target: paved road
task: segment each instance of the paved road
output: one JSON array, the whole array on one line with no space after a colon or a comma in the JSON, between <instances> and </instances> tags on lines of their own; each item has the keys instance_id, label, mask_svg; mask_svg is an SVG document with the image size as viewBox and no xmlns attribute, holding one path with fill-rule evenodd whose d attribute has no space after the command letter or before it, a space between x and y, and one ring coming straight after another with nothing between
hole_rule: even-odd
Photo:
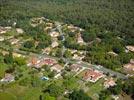
<instances>
[{"instance_id":1,"label":"paved road","mask_svg":"<svg viewBox=\"0 0 134 100\"><path fill-rule=\"evenodd\" d=\"M61 36L62 34L63 38L62 40L64 43L65 39L64 33L63 33L61 28L62 28L61 24L59 22L55 22L55 23L57 27L56 27L58 30ZM63 45L62 49L63 47L62 52L62 58L66 49L64 45Z\"/></svg>"},{"instance_id":2,"label":"paved road","mask_svg":"<svg viewBox=\"0 0 134 100\"><path fill-rule=\"evenodd\" d=\"M89 64L91 63L83 62L81 60L81 62L78 60L68 59L64 58L67 63L77 63L84 67L89 68L93 68L93 69L101 71L105 73L109 73L109 74L117 76L117 78L120 78L125 79L126 78L124 74L117 72L114 71L110 69L108 69L102 66L95 65ZM59 60L60 58L50 56L45 54L41 54L31 53L28 55L27 55L29 52L24 51L17 49L12 50L15 52L24 54L28 56L32 56L45 57L53 58L54 59ZM3 48L5 47L0 47Z\"/></svg>"}]
</instances>

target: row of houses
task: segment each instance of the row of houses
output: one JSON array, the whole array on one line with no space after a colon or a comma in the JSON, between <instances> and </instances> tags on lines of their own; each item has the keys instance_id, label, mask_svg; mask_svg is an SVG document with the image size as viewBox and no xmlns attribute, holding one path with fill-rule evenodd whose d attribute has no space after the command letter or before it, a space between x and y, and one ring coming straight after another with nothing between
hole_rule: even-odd
<instances>
[{"instance_id":1,"label":"row of houses","mask_svg":"<svg viewBox=\"0 0 134 100\"><path fill-rule=\"evenodd\" d=\"M11 27L4 27L0 26L0 34L2 34L6 33L6 32L11 30Z\"/></svg>"},{"instance_id":2,"label":"row of houses","mask_svg":"<svg viewBox=\"0 0 134 100\"><path fill-rule=\"evenodd\" d=\"M59 64L58 64L56 60L51 58L40 58L40 59L33 57L31 61L26 65L31 66L38 69L39 67L40 69L43 65L47 65L50 66L51 71L54 71L58 73L62 71L60 70L63 70L63 67Z\"/></svg>"},{"instance_id":3,"label":"row of houses","mask_svg":"<svg viewBox=\"0 0 134 100\"><path fill-rule=\"evenodd\" d=\"M96 82L100 79L105 77L105 75L103 74L104 73L97 70L90 69L86 69L86 70L83 75L82 78L83 80L87 82L91 82L95 83ZM104 87L107 88L115 86L116 84L115 80L112 78L105 78ZM73 64L69 66L69 67L72 72L79 72L82 68L82 66L78 64Z\"/></svg>"}]
</instances>

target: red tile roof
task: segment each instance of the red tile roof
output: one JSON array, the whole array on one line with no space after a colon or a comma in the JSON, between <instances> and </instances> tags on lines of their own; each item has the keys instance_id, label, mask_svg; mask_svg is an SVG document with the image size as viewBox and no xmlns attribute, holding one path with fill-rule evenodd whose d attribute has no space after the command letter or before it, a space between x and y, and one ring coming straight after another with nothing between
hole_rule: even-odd
<instances>
[{"instance_id":1,"label":"red tile roof","mask_svg":"<svg viewBox=\"0 0 134 100\"><path fill-rule=\"evenodd\" d=\"M84 80L88 80L89 79L94 81L102 77L103 75L104 74L96 70L90 69L88 69L85 73L83 78Z\"/></svg>"}]
</instances>

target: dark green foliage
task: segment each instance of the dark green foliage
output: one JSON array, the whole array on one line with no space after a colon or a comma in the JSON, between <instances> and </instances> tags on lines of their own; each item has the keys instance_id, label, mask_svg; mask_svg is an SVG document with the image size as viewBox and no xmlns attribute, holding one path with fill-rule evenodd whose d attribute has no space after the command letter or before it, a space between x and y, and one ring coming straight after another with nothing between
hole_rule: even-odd
<instances>
[{"instance_id":1,"label":"dark green foliage","mask_svg":"<svg viewBox=\"0 0 134 100\"><path fill-rule=\"evenodd\" d=\"M84 32L83 31L82 36L85 42L89 42L93 41L96 37L96 34L94 33Z\"/></svg>"},{"instance_id":2,"label":"dark green foliage","mask_svg":"<svg viewBox=\"0 0 134 100\"><path fill-rule=\"evenodd\" d=\"M56 51L56 52L55 56L58 57L62 57L62 49L60 48L59 47Z\"/></svg>"},{"instance_id":3,"label":"dark green foliage","mask_svg":"<svg viewBox=\"0 0 134 100\"><path fill-rule=\"evenodd\" d=\"M36 48L39 49L44 49L46 46L46 44L42 42L39 42Z\"/></svg>"},{"instance_id":4,"label":"dark green foliage","mask_svg":"<svg viewBox=\"0 0 134 100\"><path fill-rule=\"evenodd\" d=\"M63 56L66 58L70 58L72 55L70 51L67 50L65 51Z\"/></svg>"},{"instance_id":5,"label":"dark green foliage","mask_svg":"<svg viewBox=\"0 0 134 100\"><path fill-rule=\"evenodd\" d=\"M55 76L55 72L53 71L49 73L48 77L53 78Z\"/></svg>"},{"instance_id":6,"label":"dark green foliage","mask_svg":"<svg viewBox=\"0 0 134 100\"><path fill-rule=\"evenodd\" d=\"M60 96L63 92L63 87L59 86L56 84L50 84L52 85L48 86L47 90L50 95L56 97Z\"/></svg>"},{"instance_id":7,"label":"dark green foliage","mask_svg":"<svg viewBox=\"0 0 134 100\"><path fill-rule=\"evenodd\" d=\"M85 28L89 30L96 30L92 33L97 33L102 31L105 30L109 30L114 32L124 38L127 44L134 44L134 30L133 26L134 20L134 5L133 7L134 1L132 0L105 0L101 1L95 0L37 0L10 0L2 0L0 3L1 12L0 13L0 21L1 19L0 25L5 25L3 26L11 25L13 21L16 21L21 22L35 16L44 16L51 19L56 20L61 20L67 23L72 23L81 27ZM6 21L10 19L12 21ZM21 25L23 24L19 25L17 26L23 26ZM28 22L27 24L24 25L28 25Z\"/></svg>"},{"instance_id":8,"label":"dark green foliage","mask_svg":"<svg viewBox=\"0 0 134 100\"><path fill-rule=\"evenodd\" d=\"M24 47L30 49L34 47L35 45L34 46L34 41L27 41L24 43Z\"/></svg>"},{"instance_id":9,"label":"dark green foliage","mask_svg":"<svg viewBox=\"0 0 134 100\"><path fill-rule=\"evenodd\" d=\"M75 90L69 95L69 99L72 100L92 100L90 97L81 90L77 91Z\"/></svg>"},{"instance_id":10,"label":"dark green foliage","mask_svg":"<svg viewBox=\"0 0 134 100\"><path fill-rule=\"evenodd\" d=\"M9 54L5 55L4 60L5 63L9 64L13 64L13 56L11 52Z\"/></svg>"}]
</instances>

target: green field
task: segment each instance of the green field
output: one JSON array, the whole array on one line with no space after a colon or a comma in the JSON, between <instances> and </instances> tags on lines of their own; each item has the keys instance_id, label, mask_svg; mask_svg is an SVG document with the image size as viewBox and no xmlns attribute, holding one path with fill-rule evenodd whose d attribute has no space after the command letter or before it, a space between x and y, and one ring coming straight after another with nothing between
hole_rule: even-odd
<instances>
[{"instance_id":1,"label":"green field","mask_svg":"<svg viewBox=\"0 0 134 100\"><path fill-rule=\"evenodd\" d=\"M15 96L10 93L5 92L1 92L3 93L0 93L0 100L17 100Z\"/></svg>"},{"instance_id":2,"label":"green field","mask_svg":"<svg viewBox=\"0 0 134 100\"><path fill-rule=\"evenodd\" d=\"M98 99L98 95L100 91L104 89L103 84L104 80L102 79L101 79L95 83L90 87L89 88L88 92L87 92L89 96L95 99L95 100Z\"/></svg>"}]
</instances>

